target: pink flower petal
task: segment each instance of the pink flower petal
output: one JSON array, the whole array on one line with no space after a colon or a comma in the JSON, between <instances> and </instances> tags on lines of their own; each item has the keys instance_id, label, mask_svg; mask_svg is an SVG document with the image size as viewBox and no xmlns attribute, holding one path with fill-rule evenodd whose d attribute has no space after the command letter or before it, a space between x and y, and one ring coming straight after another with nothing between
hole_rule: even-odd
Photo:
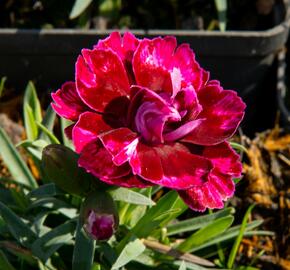
<instances>
[{"instance_id":1,"label":"pink flower petal","mask_svg":"<svg viewBox=\"0 0 290 270\"><path fill-rule=\"evenodd\" d=\"M136 150L132 156L129 162L132 168L133 173L138 175L144 179L156 184L175 189L187 189L196 185L201 185L206 181L206 177L212 167L210 161L202 157L191 154L187 148L179 143L171 144L163 144L155 146L153 145L146 145L140 141L137 146Z\"/></svg>"},{"instance_id":2,"label":"pink flower petal","mask_svg":"<svg viewBox=\"0 0 290 270\"><path fill-rule=\"evenodd\" d=\"M197 119L199 120L195 120L187 122L176 129L165 134L163 136L164 141L170 142L171 141L175 141L183 137L195 129L199 127L201 124L203 120L204 119Z\"/></svg>"},{"instance_id":3,"label":"pink flower petal","mask_svg":"<svg viewBox=\"0 0 290 270\"><path fill-rule=\"evenodd\" d=\"M98 137L99 134L113 129L103 121L103 116L96 113L88 112L84 112L80 117L78 121L73 128L72 137L76 152L79 153L81 152L85 145L94 140Z\"/></svg>"},{"instance_id":4,"label":"pink flower petal","mask_svg":"<svg viewBox=\"0 0 290 270\"><path fill-rule=\"evenodd\" d=\"M101 180L105 181L105 182L109 179L120 178L129 175L131 171L130 167L128 163L124 164L121 166L116 166L112 161L112 157L110 153L104 148L100 141L96 140L87 144L82 150L80 157L78 161L79 166L84 168L87 172L92 174Z\"/></svg>"},{"instance_id":5,"label":"pink flower petal","mask_svg":"<svg viewBox=\"0 0 290 270\"><path fill-rule=\"evenodd\" d=\"M196 211L204 211L208 208L213 209L220 209L224 207L223 201L224 201L233 196L235 188L234 184L230 177L218 173L216 169L213 169L208 176L208 182L202 185L198 186L185 190L179 190L178 192L181 197L188 206L192 209Z\"/></svg>"},{"instance_id":6,"label":"pink flower petal","mask_svg":"<svg viewBox=\"0 0 290 270\"><path fill-rule=\"evenodd\" d=\"M154 91L164 91L171 95L173 91L172 92L171 76L170 71L174 70L171 63L176 45L176 39L172 37L159 38L161 37L150 40L146 39L141 41L134 55L133 60L133 69L135 76L137 84L141 86L146 87Z\"/></svg>"},{"instance_id":7,"label":"pink flower petal","mask_svg":"<svg viewBox=\"0 0 290 270\"><path fill-rule=\"evenodd\" d=\"M104 146L112 156L112 161L118 166L122 165L123 163L127 162L132 155L135 150L138 143L138 135L134 132L127 128L120 128L118 129L112 130L101 134L99 135L99 139L100 139Z\"/></svg>"},{"instance_id":8,"label":"pink flower petal","mask_svg":"<svg viewBox=\"0 0 290 270\"><path fill-rule=\"evenodd\" d=\"M56 92L51 94L53 100L56 102L51 104L56 113L62 117L74 121L76 121L81 113L89 109L82 101L78 95L75 84L74 82L67 82L62 85L61 89L57 90Z\"/></svg>"},{"instance_id":9,"label":"pink flower petal","mask_svg":"<svg viewBox=\"0 0 290 270\"><path fill-rule=\"evenodd\" d=\"M120 58L123 62L126 61L131 61L133 56L133 53L136 49L139 43L139 41L133 34L129 32L125 32L122 38L119 32L112 32L108 38L99 41L97 45L93 48L98 49L110 49L116 53Z\"/></svg>"},{"instance_id":10,"label":"pink flower petal","mask_svg":"<svg viewBox=\"0 0 290 270\"><path fill-rule=\"evenodd\" d=\"M202 88L198 93L198 98L203 110L197 117L201 119L205 119L198 128L195 129L183 139L183 141L201 145L212 145L220 143L229 138L234 134L244 115L245 105L239 97L238 97L236 92L228 90L223 90L219 85L214 83Z\"/></svg>"},{"instance_id":11,"label":"pink flower petal","mask_svg":"<svg viewBox=\"0 0 290 270\"><path fill-rule=\"evenodd\" d=\"M174 107L169 105L164 99L153 91L146 88L141 88L137 86L131 87L131 94L134 93L129 109L128 116L135 119L129 119L129 123L137 130L145 141L158 143L163 142L163 131L166 121L180 121L180 116L178 112Z\"/></svg>"},{"instance_id":12,"label":"pink flower petal","mask_svg":"<svg viewBox=\"0 0 290 270\"><path fill-rule=\"evenodd\" d=\"M222 199L222 200L226 200L234 195L235 187L235 185L231 178L231 177L221 174L217 169L213 169L209 176L210 180L209 181L211 188L216 190L220 195Z\"/></svg>"},{"instance_id":13,"label":"pink flower petal","mask_svg":"<svg viewBox=\"0 0 290 270\"><path fill-rule=\"evenodd\" d=\"M194 86L189 85L186 87L181 89L178 93L174 101L175 105L175 107L177 107L179 111L185 111L186 113L184 119L183 117L183 121L188 121L197 119L196 118L202 110L202 107L199 102L198 99L196 92L193 87Z\"/></svg>"},{"instance_id":14,"label":"pink flower petal","mask_svg":"<svg viewBox=\"0 0 290 270\"><path fill-rule=\"evenodd\" d=\"M230 146L227 142L223 142L223 143L217 145L205 147L203 151L202 156L209 159L213 164L213 165L220 173L233 177L241 177L242 169L242 165L240 161L240 157Z\"/></svg>"},{"instance_id":15,"label":"pink flower petal","mask_svg":"<svg viewBox=\"0 0 290 270\"><path fill-rule=\"evenodd\" d=\"M124 176L119 178L107 179L105 179L101 180L105 182L108 184L114 185L122 187L132 188L136 187L137 188L146 188L154 185L154 184L148 181L145 181L140 177L136 175L130 174L128 176Z\"/></svg>"},{"instance_id":16,"label":"pink flower petal","mask_svg":"<svg viewBox=\"0 0 290 270\"><path fill-rule=\"evenodd\" d=\"M174 56L173 65L178 68L179 68L183 79L182 82L183 86L190 85L192 85L197 92L206 82L208 78L208 73L203 70L195 59L195 55L188 44L182 44L177 48Z\"/></svg>"},{"instance_id":17,"label":"pink flower petal","mask_svg":"<svg viewBox=\"0 0 290 270\"><path fill-rule=\"evenodd\" d=\"M82 50L83 57L79 55L76 65L76 81L78 94L86 104L93 109L99 112L103 112L108 104L116 98L129 95L129 81L123 64L118 56L110 50L102 50L97 49L93 50Z\"/></svg>"},{"instance_id":18,"label":"pink flower petal","mask_svg":"<svg viewBox=\"0 0 290 270\"><path fill-rule=\"evenodd\" d=\"M141 179L140 177L132 175L130 165L126 163L120 166L117 166L113 163L111 154L104 148L101 142L97 140L90 143L86 145L81 153L80 157L78 161L79 166L84 168L87 172L92 174L98 178L102 181L112 185L115 185L125 187L135 187L142 188L152 186L152 184Z\"/></svg>"},{"instance_id":19,"label":"pink flower petal","mask_svg":"<svg viewBox=\"0 0 290 270\"><path fill-rule=\"evenodd\" d=\"M122 61L127 72L127 74L129 78L130 84L136 84L135 80L132 67L132 61L133 55L139 43L139 41L133 34L129 32L125 32L122 38L119 32L112 32L109 37L103 40L100 40L96 46L93 48L102 49L110 49L112 50L119 56Z\"/></svg>"}]
</instances>

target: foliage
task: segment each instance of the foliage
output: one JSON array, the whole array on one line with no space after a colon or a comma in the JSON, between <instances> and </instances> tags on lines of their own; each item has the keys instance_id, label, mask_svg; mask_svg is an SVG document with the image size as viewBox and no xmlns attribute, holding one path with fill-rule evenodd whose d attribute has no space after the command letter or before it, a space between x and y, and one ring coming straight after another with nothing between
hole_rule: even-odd
<instances>
[{"instance_id":1,"label":"foliage","mask_svg":"<svg viewBox=\"0 0 290 270\"><path fill-rule=\"evenodd\" d=\"M30 116L40 124L34 125L29 120L25 126L27 134L33 129L33 137L19 144L33 160L41 176L41 180L36 180L24 161L3 130L0 130L0 140L1 144L0 153L11 173L13 179L0 179L0 269L41 269L45 270L60 269L86 270L101 269L126 269L130 270L145 269L198 269L203 270L213 266L221 268L236 269L237 265L235 261L238 247L243 237L261 234L271 236L270 232L256 230L262 221L247 222L252 207L247 212L241 225L233 225L235 209L230 207L215 212L202 215L188 216L187 207L174 190L169 192L154 187L143 189L131 189L108 187L78 167L76 163L75 153L65 146L50 144L55 142L56 135L52 132L55 115L49 107L43 118L39 112L39 102L33 85L30 81L25 94L26 98L24 102L24 113L30 107ZM90 239L84 231L79 214L82 203L88 192L95 189L105 191L114 199L118 209L120 220L120 225L115 235L108 242L100 242ZM67 153L61 157L61 166L50 166L44 157L48 152L41 153L45 149L61 149ZM83 192L74 192L74 181L88 181L88 186L77 186ZM223 259L228 251L230 255L228 262ZM240 265L238 269L251 269ZM73 183L70 187L61 183Z\"/></svg>"}]
</instances>

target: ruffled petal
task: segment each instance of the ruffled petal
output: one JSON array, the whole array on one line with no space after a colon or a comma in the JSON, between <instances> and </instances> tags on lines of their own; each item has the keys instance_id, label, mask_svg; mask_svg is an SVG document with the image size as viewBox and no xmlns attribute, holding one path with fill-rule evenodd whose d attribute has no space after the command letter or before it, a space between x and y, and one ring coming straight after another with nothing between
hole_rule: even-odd
<instances>
[{"instance_id":1,"label":"ruffled petal","mask_svg":"<svg viewBox=\"0 0 290 270\"><path fill-rule=\"evenodd\" d=\"M132 123L133 128L137 130L145 141L158 143L163 142L163 131L166 121L180 121L180 116L177 110L173 107L168 104L164 99L153 91L146 88L140 88L139 86L135 86L131 88L132 101L130 105L128 114L130 119L129 118L129 123Z\"/></svg>"},{"instance_id":2,"label":"ruffled petal","mask_svg":"<svg viewBox=\"0 0 290 270\"><path fill-rule=\"evenodd\" d=\"M196 118L202 110L202 107L198 99L197 94L192 85L189 85L179 91L174 101L175 106L181 114L183 113L184 114L183 121L188 121L195 120Z\"/></svg>"},{"instance_id":3,"label":"ruffled petal","mask_svg":"<svg viewBox=\"0 0 290 270\"><path fill-rule=\"evenodd\" d=\"M245 105L239 96L238 97L236 92L229 90L223 90L216 82L205 87L198 92L198 98L203 110L197 117L204 120L199 127L195 129L183 139L183 141L201 145L212 145L220 143L231 137L235 132L238 126L242 120L244 115Z\"/></svg>"},{"instance_id":4,"label":"ruffled petal","mask_svg":"<svg viewBox=\"0 0 290 270\"><path fill-rule=\"evenodd\" d=\"M106 106L116 98L129 95L129 83L127 75L121 59L111 50L102 50L96 49L92 50L82 50L83 57L79 55L76 65L76 81L78 94L89 107L98 112L104 112Z\"/></svg>"},{"instance_id":5,"label":"ruffled petal","mask_svg":"<svg viewBox=\"0 0 290 270\"><path fill-rule=\"evenodd\" d=\"M99 134L113 129L103 121L103 116L96 113L88 112L84 112L80 117L78 121L75 125L72 132L72 137L76 152L79 153L81 152L85 145L94 140L98 137Z\"/></svg>"},{"instance_id":6,"label":"ruffled petal","mask_svg":"<svg viewBox=\"0 0 290 270\"><path fill-rule=\"evenodd\" d=\"M100 40L96 46L93 48L102 49L110 49L112 50L120 57L127 72L128 78L129 78L130 84L136 84L135 80L132 67L132 61L133 55L139 43L139 41L133 34L129 32L125 32L122 38L119 32L112 32L109 37L103 40Z\"/></svg>"},{"instance_id":7,"label":"ruffled petal","mask_svg":"<svg viewBox=\"0 0 290 270\"><path fill-rule=\"evenodd\" d=\"M133 56L133 53L136 49L139 43L139 41L133 34L129 32L125 32L122 38L119 32L112 32L108 38L99 41L97 45L93 48L98 49L105 49L103 50L109 49L113 50L120 58L123 61L131 61Z\"/></svg>"},{"instance_id":8,"label":"ruffled petal","mask_svg":"<svg viewBox=\"0 0 290 270\"><path fill-rule=\"evenodd\" d=\"M146 39L141 41L134 55L133 60L133 69L135 76L137 84L141 86L146 87L154 91L165 91L171 96L173 91L172 90L171 74L170 73L173 69L171 61L173 57L176 46L176 39L172 37L159 38L161 37L150 40Z\"/></svg>"},{"instance_id":9,"label":"ruffled petal","mask_svg":"<svg viewBox=\"0 0 290 270\"><path fill-rule=\"evenodd\" d=\"M203 157L191 154L186 147L178 143L167 145L164 144L155 146L145 144L140 141L137 145L136 150L129 161L132 168L133 173L152 183L175 189L187 189L196 185L202 185L206 180L207 175L212 168L211 162Z\"/></svg>"},{"instance_id":10,"label":"ruffled petal","mask_svg":"<svg viewBox=\"0 0 290 270\"><path fill-rule=\"evenodd\" d=\"M82 101L78 95L77 91L76 90L76 86L74 82L66 82L60 87L62 88L56 91L56 92L51 94L52 98L55 102L51 104L56 113L60 116L73 121L76 121L81 113L89 109Z\"/></svg>"},{"instance_id":11,"label":"ruffled petal","mask_svg":"<svg viewBox=\"0 0 290 270\"><path fill-rule=\"evenodd\" d=\"M100 133L99 138L104 146L107 150L112 156L112 161L118 166L119 166L128 161L134 152L138 143L138 137L137 133L134 132L127 128L121 128L113 130L101 134Z\"/></svg>"},{"instance_id":12,"label":"ruffled petal","mask_svg":"<svg viewBox=\"0 0 290 270\"><path fill-rule=\"evenodd\" d=\"M196 91L198 91L201 87L205 85L205 84L208 79L208 73L203 70L195 59L195 55L188 44L182 44L177 48L174 56L174 60L172 62L175 67L179 68L180 71L182 76L182 86L191 85L193 86Z\"/></svg>"},{"instance_id":13,"label":"ruffled petal","mask_svg":"<svg viewBox=\"0 0 290 270\"><path fill-rule=\"evenodd\" d=\"M98 178L102 181L112 185L115 185L125 187L134 187L143 188L147 187L152 186L152 184L143 180L139 176L132 175L130 165L126 163L120 166L116 166L112 161L112 157L110 153L103 146L101 142L97 140L90 143L86 145L81 153L80 157L78 161L79 166L84 168L87 172L92 174Z\"/></svg>"},{"instance_id":14,"label":"ruffled petal","mask_svg":"<svg viewBox=\"0 0 290 270\"><path fill-rule=\"evenodd\" d=\"M102 144L98 139L89 143L83 148L78 161L79 166L84 168L87 172L92 174L101 180L106 182L109 179L120 178L129 175L131 171L130 167L128 163L124 164L121 166L116 166L112 161L112 157L110 153L104 148Z\"/></svg>"},{"instance_id":15,"label":"ruffled petal","mask_svg":"<svg viewBox=\"0 0 290 270\"><path fill-rule=\"evenodd\" d=\"M241 177L242 169L242 165L240 161L240 156L230 147L229 143L225 142L222 143L217 145L212 146L208 146L204 148L202 155L207 158L212 162L214 167L221 173L232 177Z\"/></svg>"},{"instance_id":16,"label":"ruffled petal","mask_svg":"<svg viewBox=\"0 0 290 270\"><path fill-rule=\"evenodd\" d=\"M109 184L124 187L131 188L135 188L133 187L140 188L146 188L154 185L154 184L148 181L145 181L140 177L136 175L130 174L128 176L120 177L122 178L105 179L101 180Z\"/></svg>"},{"instance_id":17,"label":"ruffled petal","mask_svg":"<svg viewBox=\"0 0 290 270\"><path fill-rule=\"evenodd\" d=\"M215 168L208 174L208 180L205 184L198 186L185 190L178 190L179 194L186 204L192 209L196 211L204 211L208 208L213 209L221 209L224 205L223 201L224 201L233 196L235 188L234 184L231 178L227 176L220 174Z\"/></svg>"}]
</instances>

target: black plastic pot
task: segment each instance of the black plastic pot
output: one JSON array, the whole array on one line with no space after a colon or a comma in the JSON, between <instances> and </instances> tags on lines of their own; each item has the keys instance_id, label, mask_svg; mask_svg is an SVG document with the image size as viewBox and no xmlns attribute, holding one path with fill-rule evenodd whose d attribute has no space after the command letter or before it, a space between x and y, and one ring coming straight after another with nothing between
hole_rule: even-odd
<instances>
[{"instance_id":1,"label":"black plastic pot","mask_svg":"<svg viewBox=\"0 0 290 270\"><path fill-rule=\"evenodd\" d=\"M195 52L198 60L203 67L211 72L211 78L220 80L224 88L236 90L248 104L246 118L244 122L247 129L256 131L264 127L264 120L268 123L271 115L276 109L274 105L273 98L275 99L275 69L273 65L276 54L285 44L288 36L289 20L269 30L260 32L246 31L211 32L203 31L161 31L157 30L147 31L132 31L139 37L147 37L173 35L177 37L179 43L188 42ZM57 89L63 82L74 79L74 64L77 56L82 48L90 48L96 43L98 39L107 36L110 31L106 32L93 30L86 31L76 30L32 30L0 29L0 76L7 76L12 85L22 90L29 79L36 80L39 89ZM259 102L262 97L263 102Z\"/></svg>"},{"instance_id":2,"label":"black plastic pot","mask_svg":"<svg viewBox=\"0 0 290 270\"><path fill-rule=\"evenodd\" d=\"M281 122L280 125L288 131L290 131L290 103L289 82L289 77L290 73L289 66L289 56L287 55L285 50L281 51L278 55L278 59L277 80L277 98L278 106L280 114L280 118Z\"/></svg>"}]
</instances>

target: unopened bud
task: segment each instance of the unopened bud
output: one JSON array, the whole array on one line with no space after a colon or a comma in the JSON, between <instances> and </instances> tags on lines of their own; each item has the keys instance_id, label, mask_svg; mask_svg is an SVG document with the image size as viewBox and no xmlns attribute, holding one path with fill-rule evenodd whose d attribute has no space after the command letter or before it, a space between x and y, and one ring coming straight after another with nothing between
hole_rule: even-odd
<instances>
[{"instance_id":1,"label":"unopened bud","mask_svg":"<svg viewBox=\"0 0 290 270\"><path fill-rule=\"evenodd\" d=\"M91 184L93 180L91 175L86 173L83 169L78 166L78 156L75 152L68 148L62 145L56 144L51 144L44 148L42 155L42 166L45 173L49 180L55 183L59 187L65 191L69 193L79 195L83 195L87 194L90 190Z\"/></svg>"},{"instance_id":2,"label":"unopened bud","mask_svg":"<svg viewBox=\"0 0 290 270\"><path fill-rule=\"evenodd\" d=\"M107 240L114 234L117 229L119 221L118 218L118 213L114 202L112 198L109 194L104 191L103 192L95 191L90 193L83 203L81 212L82 220L84 225L84 229L88 235L94 239L99 241L103 241Z\"/></svg>"}]
</instances>

